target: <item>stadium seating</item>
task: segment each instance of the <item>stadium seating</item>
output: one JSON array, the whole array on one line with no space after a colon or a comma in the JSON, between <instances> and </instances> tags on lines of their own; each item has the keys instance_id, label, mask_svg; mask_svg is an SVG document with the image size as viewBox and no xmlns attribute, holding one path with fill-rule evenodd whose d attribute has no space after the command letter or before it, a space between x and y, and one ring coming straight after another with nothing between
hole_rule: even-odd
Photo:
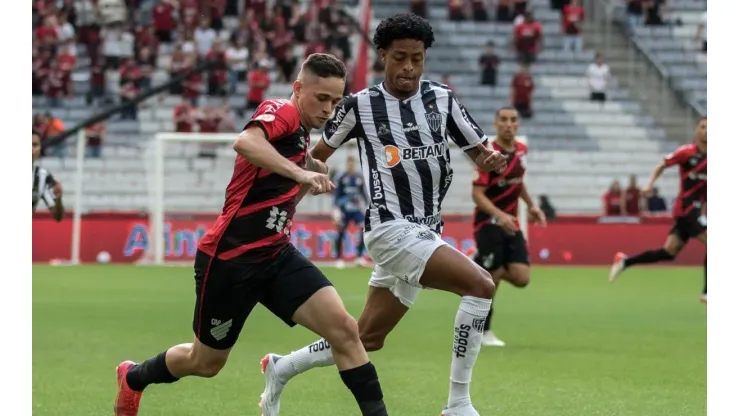
<instances>
[{"instance_id":1,"label":"stadium seating","mask_svg":"<svg viewBox=\"0 0 740 416\"><path fill-rule=\"evenodd\" d=\"M545 33L544 48L532 70L536 85L533 119L524 121L522 133L528 137L530 148L528 181L532 195L547 194L559 212L595 213L601 210L600 196L615 178L625 184L628 176L635 172L643 183L658 160L671 147L663 140L665 134L643 110L641 103L616 80L605 105L589 102L585 80L585 71L593 56L593 51L585 51L577 55L563 52L559 13L550 9L548 0L530 0L535 17L542 22ZM517 67L513 53L508 50L512 25L494 22L450 22L447 18L447 0L429 0L429 17L435 29L436 45L429 53L426 78L438 79L448 71L458 95L487 134L495 134L492 123L495 109L508 103L509 83ZM101 160L88 160L86 164L84 207L90 209L143 210L151 203L147 185L152 180L150 154L145 151L153 133L172 130L171 119L173 107L179 102L179 96L149 99L150 106L140 111L138 122L108 121L109 143L124 143L128 146L105 146ZM223 190L231 173L233 154L229 146L221 146L215 159L197 158L198 145L171 144L168 148L165 207L173 211L219 211L223 200ZM473 175L473 167L460 152L452 151L455 179L447 197L446 212L469 213L472 209L470 182ZM495 88L478 85L477 58L488 40L496 42L496 52L502 60L499 70L499 85ZM74 162L48 157L43 163L66 185L68 204L74 199L73 184ZM90 111L79 96L69 101L60 114L65 122L72 124L83 119ZM409 5L392 0L375 0L374 5L374 24L396 12L407 11ZM301 207L301 212L326 212L331 204L328 197L308 199ZM663 195L672 196L677 192L677 172L668 172L659 185ZM273 84L268 97L287 97L290 92L290 85ZM241 92L229 98L232 105L243 105L244 85ZM341 167L344 158L340 152L333 160L334 166ZM78 75L79 94L87 83ZM44 102L34 101L34 110ZM159 59L167 60L166 49ZM157 77L167 77L161 70ZM342 152L354 152L351 147Z\"/></svg>"}]
</instances>

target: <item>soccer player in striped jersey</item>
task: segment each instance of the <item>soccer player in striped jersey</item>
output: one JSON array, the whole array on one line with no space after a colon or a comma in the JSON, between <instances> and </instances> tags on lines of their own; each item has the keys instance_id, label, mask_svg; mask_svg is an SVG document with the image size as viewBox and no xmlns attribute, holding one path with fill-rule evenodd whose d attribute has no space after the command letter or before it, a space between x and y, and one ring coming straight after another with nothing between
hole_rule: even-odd
<instances>
[{"instance_id":1,"label":"soccer player in striped jersey","mask_svg":"<svg viewBox=\"0 0 740 416\"><path fill-rule=\"evenodd\" d=\"M195 260L196 303L193 324L194 338L192 342L175 346L139 364L127 360L117 367L118 392L114 409L117 416L137 416L142 393L148 385L175 382L186 376L214 377L224 366L248 316L256 304L260 303L290 326L299 324L323 336L332 344L331 351L343 381L353 394L364 416L388 416L375 367L370 363L359 337L356 321L347 313L339 296L325 276L290 243L291 222L298 202L304 190L319 194L333 190L325 164L315 161L309 154L310 130L323 126L342 97L347 72L341 61L328 54L312 54L307 58L293 87L292 100L269 100L262 103L234 144L236 154L234 172L226 191L226 199L222 214L200 241ZM280 409L269 400L261 402L263 416L277 416ZM273 362L263 361L263 369L272 368Z\"/></svg>"},{"instance_id":2,"label":"soccer player in striped jersey","mask_svg":"<svg viewBox=\"0 0 740 416\"><path fill-rule=\"evenodd\" d=\"M32 131L32 212L35 212L39 202L43 201L51 213L55 221L60 222L63 218L64 212L64 208L62 200L62 188L60 183L56 181L50 172L38 164L38 160L41 154L41 141L40 136L36 131Z\"/></svg>"},{"instance_id":3,"label":"soccer player in striped jersey","mask_svg":"<svg viewBox=\"0 0 740 416\"><path fill-rule=\"evenodd\" d=\"M620 252L616 254L608 281L614 281L625 269L634 265L674 260L692 237L707 245L707 225L706 212L707 190L707 118L703 117L696 124L694 134L693 143L679 147L676 151L666 156L654 170L643 192L645 195L651 191L655 182L667 167L679 165L681 186L673 210L674 224L662 248L653 250L649 250L636 255L630 256ZM706 303L707 295L707 274L706 270L707 266L705 257L704 268L704 287L700 298L701 302Z\"/></svg>"},{"instance_id":4,"label":"soccer player in striped jersey","mask_svg":"<svg viewBox=\"0 0 740 416\"><path fill-rule=\"evenodd\" d=\"M481 347L483 328L494 291L494 284L489 273L442 239L442 202L452 180L452 175L447 136L483 171L504 171L507 159L500 153L485 146L488 140L447 85L421 79L427 51L434 41L433 29L425 19L410 13L401 13L382 21L375 32L374 41L385 67L385 79L382 83L345 98L328 124L322 140L312 149L311 156L323 162L346 141L357 139L364 180L370 201L365 218L364 231L366 247L376 265L370 280L367 302L358 323L363 344L369 352L382 348L386 337L404 316L424 287L450 292L462 297L453 328L453 346L449 397L441 415L477 416L469 394L472 371ZM311 368L329 365L333 362L330 352L315 345L326 345L324 339L284 357L268 353L267 358L275 362L274 373L267 377L266 390L275 402L288 379Z\"/></svg>"},{"instance_id":5,"label":"soccer player in striped jersey","mask_svg":"<svg viewBox=\"0 0 740 416\"><path fill-rule=\"evenodd\" d=\"M498 173L479 171L473 183L472 196L476 207L474 213L474 233L477 249L475 260L480 266L489 271L497 288L500 281L505 280L516 287L523 288L529 284L530 276L530 268L527 244L517 221L519 199L523 199L528 208L528 216L538 224L544 226L546 222L544 214L532 199L527 190L524 180L526 165L527 145L516 140L520 121L518 111L511 107L504 107L497 111L495 121L497 134L492 143L492 148L507 156L507 167L504 172ZM487 316L484 328L483 345L490 346L505 346L504 342L497 338L490 328L493 309L493 304Z\"/></svg>"}]
</instances>

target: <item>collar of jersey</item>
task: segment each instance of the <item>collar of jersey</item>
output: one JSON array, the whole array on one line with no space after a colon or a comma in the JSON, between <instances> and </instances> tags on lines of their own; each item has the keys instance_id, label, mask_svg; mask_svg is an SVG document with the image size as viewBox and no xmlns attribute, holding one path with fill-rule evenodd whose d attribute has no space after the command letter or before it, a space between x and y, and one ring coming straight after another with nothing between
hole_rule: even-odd
<instances>
[{"instance_id":1,"label":"collar of jersey","mask_svg":"<svg viewBox=\"0 0 740 416\"><path fill-rule=\"evenodd\" d=\"M388 98L405 103L411 102L412 101L420 97L421 95L421 79L420 81L417 88L417 92L412 96L404 100L398 99L398 98L394 96L386 90L385 89L383 85L384 81L378 84L378 89Z\"/></svg>"}]
</instances>

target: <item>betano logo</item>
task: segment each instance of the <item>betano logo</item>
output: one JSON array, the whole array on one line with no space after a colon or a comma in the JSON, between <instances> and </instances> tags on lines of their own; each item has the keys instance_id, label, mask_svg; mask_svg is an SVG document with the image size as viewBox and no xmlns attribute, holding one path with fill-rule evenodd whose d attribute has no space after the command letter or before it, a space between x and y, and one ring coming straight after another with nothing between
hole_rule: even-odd
<instances>
[{"instance_id":1,"label":"betano logo","mask_svg":"<svg viewBox=\"0 0 740 416\"><path fill-rule=\"evenodd\" d=\"M417 147L401 148L391 145L386 145L384 149L386 161L388 167L393 167L405 160L423 160L431 158L441 157L445 154L446 148L445 143L437 143L433 145Z\"/></svg>"}]
</instances>

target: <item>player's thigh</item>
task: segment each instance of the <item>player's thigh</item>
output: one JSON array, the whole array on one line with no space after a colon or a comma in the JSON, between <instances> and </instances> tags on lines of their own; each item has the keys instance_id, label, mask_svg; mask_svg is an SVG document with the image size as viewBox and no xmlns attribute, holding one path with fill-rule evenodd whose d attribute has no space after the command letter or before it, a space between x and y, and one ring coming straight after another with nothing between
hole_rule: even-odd
<instances>
[{"instance_id":1,"label":"player's thigh","mask_svg":"<svg viewBox=\"0 0 740 416\"><path fill-rule=\"evenodd\" d=\"M505 257L505 234L501 228L493 224L485 224L477 230L474 234L477 249L477 253L474 260L478 265L491 272L492 276L504 265Z\"/></svg>"},{"instance_id":2,"label":"player's thigh","mask_svg":"<svg viewBox=\"0 0 740 416\"><path fill-rule=\"evenodd\" d=\"M373 351L382 348L386 337L397 325L415 301L422 289L418 286L413 286L389 273L377 265L373 271L370 279L367 299L363 310L358 321L360 337L368 351Z\"/></svg>"},{"instance_id":3,"label":"player's thigh","mask_svg":"<svg viewBox=\"0 0 740 416\"><path fill-rule=\"evenodd\" d=\"M231 261L226 261L211 257L202 252L198 251L195 261L196 304L194 309L193 330L200 343L215 350L229 350L235 343L248 316L262 295L263 285L261 278L261 267L257 265L242 264Z\"/></svg>"},{"instance_id":4,"label":"player's thigh","mask_svg":"<svg viewBox=\"0 0 740 416\"><path fill-rule=\"evenodd\" d=\"M291 327L299 323L293 319L301 307L323 288L332 287L331 283L320 270L296 249L290 244L275 258L271 260L272 265L266 274L269 279L264 295L260 301L265 307ZM338 302L338 309L344 311L344 306L333 288L328 293L334 293L336 297L336 302L332 302L327 312L334 312L337 308L334 304ZM311 323L306 321L304 316L299 316L304 319L302 325Z\"/></svg>"},{"instance_id":5,"label":"player's thigh","mask_svg":"<svg viewBox=\"0 0 740 416\"><path fill-rule=\"evenodd\" d=\"M506 236L505 253L505 259L507 272L504 276L508 282L517 287L524 287L528 285L530 280L530 264L527 244L522 232L518 231L513 235Z\"/></svg>"},{"instance_id":6,"label":"player's thigh","mask_svg":"<svg viewBox=\"0 0 740 416\"><path fill-rule=\"evenodd\" d=\"M487 299L491 299L496 288L489 272L476 264L465 255L448 245L443 245L438 247L429 258L426 263L420 282L425 287L455 293L461 296L470 296Z\"/></svg>"}]
</instances>

